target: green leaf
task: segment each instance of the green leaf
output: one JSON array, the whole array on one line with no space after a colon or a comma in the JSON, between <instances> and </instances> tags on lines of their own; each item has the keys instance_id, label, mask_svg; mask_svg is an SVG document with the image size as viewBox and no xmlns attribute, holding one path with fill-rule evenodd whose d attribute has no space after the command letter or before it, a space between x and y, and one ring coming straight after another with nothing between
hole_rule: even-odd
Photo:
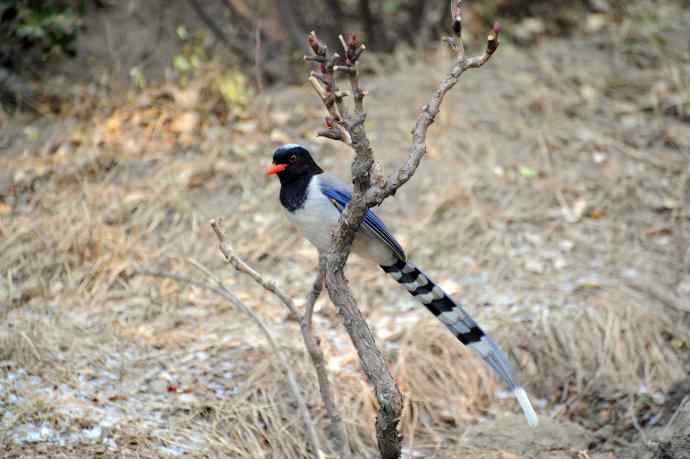
<instances>
[{"instance_id":1,"label":"green leaf","mask_svg":"<svg viewBox=\"0 0 690 459\"><path fill-rule=\"evenodd\" d=\"M527 166L520 166L519 171L520 175L526 178L534 178L538 176L539 172L535 169L531 167Z\"/></svg>"},{"instance_id":2,"label":"green leaf","mask_svg":"<svg viewBox=\"0 0 690 459\"><path fill-rule=\"evenodd\" d=\"M192 70L193 67L189 60L183 55L175 55L173 62L175 69L182 73L186 73Z\"/></svg>"},{"instance_id":3,"label":"green leaf","mask_svg":"<svg viewBox=\"0 0 690 459\"><path fill-rule=\"evenodd\" d=\"M245 76L241 73L237 71L228 71L221 75L216 81L216 83L218 90L228 106L245 107L249 102L253 96L254 92Z\"/></svg>"},{"instance_id":4,"label":"green leaf","mask_svg":"<svg viewBox=\"0 0 690 459\"><path fill-rule=\"evenodd\" d=\"M185 26L181 25L177 27L176 32L178 36L181 40L185 40L188 36L189 35L187 30Z\"/></svg>"}]
</instances>

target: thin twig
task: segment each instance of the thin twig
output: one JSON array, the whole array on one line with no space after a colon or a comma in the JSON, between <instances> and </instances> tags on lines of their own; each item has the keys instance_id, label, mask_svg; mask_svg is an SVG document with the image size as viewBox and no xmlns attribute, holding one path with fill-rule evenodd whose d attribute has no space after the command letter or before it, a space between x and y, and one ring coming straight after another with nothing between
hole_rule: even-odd
<instances>
[{"instance_id":1,"label":"thin twig","mask_svg":"<svg viewBox=\"0 0 690 459\"><path fill-rule=\"evenodd\" d=\"M277 357L287 379L289 389L297 403L299 411L302 416L308 440L318 458L322 458L323 454L319 439L314 427L314 423L310 414L296 378L287 358L276 342L268 328L261 318L225 287L221 280L216 278L210 271L197 262L191 262L202 272L215 283L215 287L211 285L171 273L146 270L138 270L134 274L146 276L170 279L178 282L187 284L210 291L220 296L247 315L257 326L266 339L273 352Z\"/></svg>"},{"instance_id":2,"label":"thin twig","mask_svg":"<svg viewBox=\"0 0 690 459\"><path fill-rule=\"evenodd\" d=\"M192 8L199 18L208 28L212 33L218 42L222 43L222 45L232 52L236 52L242 48L238 45L235 45L229 38L222 29L205 10L197 0L187 0L191 8Z\"/></svg>"},{"instance_id":3,"label":"thin twig","mask_svg":"<svg viewBox=\"0 0 690 459\"><path fill-rule=\"evenodd\" d=\"M329 431L333 446L339 457L347 458L351 456L348 447L345 432L340 414L334 400L326 367L324 354L320 346L319 338L314 337L312 323L314 307L322 291L325 278L326 262L324 257L320 256L318 273L305 305L305 313L300 322L300 327L309 355L316 370L321 396L325 406L328 417L330 421Z\"/></svg>"},{"instance_id":4,"label":"thin twig","mask_svg":"<svg viewBox=\"0 0 690 459\"><path fill-rule=\"evenodd\" d=\"M27 335L25 332L20 332L20 335L27 343L37 361L41 362L42 360L40 355L33 342Z\"/></svg>"},{"instance_id":5,"label":"thin twig","mask_svg":"<svg viewBox=\"0 0 690 459\"><path fill-rule=\"evenodd\" d=\"M367 203L369 207L378 205L387 197L392 195L413 176L422 159L427 152L426 139L428 130L434 122L440 111L441 106L446 95L457 83L466 70L480 68L489 60L499 46L500 26L496 23L487 37L487 45L482 55L469 58L460 55L429 101L423 108L417 119L413 132L413 141L408 158L398 170L389 176L384 187L375 187L367 192Z\"/></svg>"},{"instance_id":6,"label":"thin twig","mask_svg":"<svg viewBox=\"0 0 690 459\"><path fill-rule=\"evenodd\" d=\"M677 206L673 213L673 217L675 221L674 236L677 248L678 264L678 268L675 281L676 287L680 283L683 277L687 259L690 249L690 235L686 234L687 209L690 209L690 161L689 161L682 176L679 181Z\"/></svg>"},{"instance_id":7,"label":"thin twig","mask_svg":"<svg viewBox=\"0 0 690 459\"><path fill-rule=\"evenodd\" d=\"M354 150L355 156L351 168L353 183L352 198L342 213L326 257L326 288L358 353L361 365L369 381L373 385L379 405L376 427L378 447L383 459L396 459L401 456L400 437L397 428L402 409L402 396L348 286L344 270L357 231L370 207L378 205L386 198L392 195L413 176L426 152L426 135L437 116L445 96L456 84L466 70L483 66L498 48L500 28L496 23L488 36L486 49L480 56L465 58L462 36L461 0L457 0L451 10L454 38L448 41L457 52L456 61L451 69L418 117L413 132L413 141L407 161L386 180L380 173L381 168L375 161L365 128L366 114L363 103L366 93L361 89L356 65L365 48L353 33L348 42L341 34L340 39L344 54L329 53L327 46L321 43L313 32L308 36L308 43L314 55L304 60L318 63L321 74L317 78L313 73L309 80L330 115L326 120L327 131L321 131L319 135L342 141L346 138L333 129L334 123L345 128L349 135L347 143ZM335 97L338 91L335 82L335 72L345 73L349 79L353 97L354 114L348 113L342 98ZM334 102L339 113L335 115Z\"/></svg>"},{"instance_id":8,"label":"thin twig","mask_svg":"<svg viewBox=\"0 0 690 459\"><path fill-rule=\"evenodd\" d=\"M675 295L671 289L664 288L664 286L657 283L638 279L625 279L625 283L629 288L647 295L652 298L660 302L664 305L671 308L688 313L690 313L690 304Z\"/></svg>"},{"instance_id":9,"label":"thin twig","mask_svg":"<svg viewBox=\"0 0 690 459\"><path fill-rule=\"evenodd\" d=\"M364 49L353 34L347 43L343 38L344 56L330 54L313 32L307 39L314 55L322 57L326 64L319 65L323 78L331 83L325 90L336 91L334 73L339 67L349 68L348 73L355 98L355 110L351 117L343 102L337 106L342 119L326 120L327 127L333 127L333 121L346 129L349 136L346 143L352 147L356 155L352 167L354 188L353 198L341 216L339 228L335 231L333 243L326 256L326 276L325 283L330 297L357 351L361 366L374 389L379 406L376 422L376 433L378 446L382 459L396 459L400 457L401 445L397 428L402 410L402 396L382 354L376 345L375 339L362 315L348 286L344 273L344 267L349 254L355 233L362 221L367 209L364 197L369 188L373 161L373 153L368 140L364 124L366 117L363 107L364 92L359 88L358 75L354 68ZM324 103L330 114L332 109ZM325 98L319 95L323 103Z\"/></svg>"},{"instance_id":10,"label":"thin twig","mask_svg":"<svg viewBox=\"0 0 690 459\"><path fill-rule=\"evenodd\" d=\"M299 315L292 299L286 294L271 280L266 279L235 254L233 249L230 247L220 226L220 220L213 219L210 223L219 241L219 249L228 263L229 263L239 271L248 275L256 282L266 290L275 295L288 309L291 314L298 317Z\"/></svg>"},{"instance_id":11,"label":"thin twig","mask_svg":"<svg viewBox=\"0 0 690 459\"><path fill-rule=\"evenodd\" d=\"M255 71L255 75L258 95L263 92L263 60L262 37L261 22L257 21L255 33L255 51L254 55Z\"/></svg>"},{"instance_id":12,"label":"thin twig","mask_svg":"<svg viewBox=\"0 0 690 459\"><path fill-rule=\"evenodd\" d=\"M683 409L685 409L686 403L690 396L685 395L671 417L664 428L663 432L662 437L667 437L669 429L672 426Z\"/></svg>"},{"instance_id":13,"label":"thin twig","mask_svg":"<svg viewBox=\"0 0 690 459\"><path fill-rule=\"evenodd\" d=\"M325 267L325 262L321 260L314 285L306 301L304 316L300 316L291 298L286 294L272 281L266 279L235 254L231 246L226 242L226 238L222 229L220 218L210 222L219 242L219 248L227 262L240 272L245 273L266 290L275 295L288 310L291 316L300 318L300 329L305 345L316 371L321 395L330 423L329 431L334 451L338 452L338 457L349 458L350 454L347 444L347 439L342 420L336 405L325 364L325 358L318 339L314 337L313 332L312 319L314 306L322 290Z\"/></svg>"}]
</instances>

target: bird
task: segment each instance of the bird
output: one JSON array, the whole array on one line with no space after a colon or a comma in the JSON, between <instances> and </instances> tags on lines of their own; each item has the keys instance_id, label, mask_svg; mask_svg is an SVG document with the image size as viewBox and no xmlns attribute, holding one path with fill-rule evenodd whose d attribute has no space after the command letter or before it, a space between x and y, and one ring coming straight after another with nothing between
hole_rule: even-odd
<instances>
[{"instance_id":1,"label":"bird","mask_svg":"<svg viewBox=\"0 0 690 459\"><path fill-rule=\"evenodd\" d=\"M519 382L505 354L490 336L486 334L460 303L454 300L426 274L407 258L404 250L380 218L369 208L352 244L352 253L376 263L434 315L460 342L482 358L512 392L519 404L530 426L537 426L538 419L526 392ZM318 165L304 146L296 144L285 144L276 149L273 154L272 163L266 171L266 175L277 175L280 182L279 200L287 215L289 221L300 230L304 237L321 252L325 253L330 247L332 230L337 227L340 215L352 198L351 187L336 177L327 173Z\"/></svg>"}]
</instances>

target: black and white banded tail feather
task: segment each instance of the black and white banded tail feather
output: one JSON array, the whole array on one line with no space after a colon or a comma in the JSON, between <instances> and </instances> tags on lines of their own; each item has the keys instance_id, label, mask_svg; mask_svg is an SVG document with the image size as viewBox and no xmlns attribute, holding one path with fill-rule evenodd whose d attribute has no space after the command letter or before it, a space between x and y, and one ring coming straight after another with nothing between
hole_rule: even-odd
<instances>
[{"instance_id":1,"label":"black and white banded tail feather","mask_svg":"<svg viewBox=\"0 0 690 459\"><path fill-rule=\"evenodd\" d=\"M538 422L537 416L524 390L520 385L506 356L494 341L483 331L469 314L426 275L413 264L399 259L395 264L380 267L390 275L442 322L457 339L484 359L513 393L519 403L530 426L536 426Z\"/></svg>"}]
</instances>

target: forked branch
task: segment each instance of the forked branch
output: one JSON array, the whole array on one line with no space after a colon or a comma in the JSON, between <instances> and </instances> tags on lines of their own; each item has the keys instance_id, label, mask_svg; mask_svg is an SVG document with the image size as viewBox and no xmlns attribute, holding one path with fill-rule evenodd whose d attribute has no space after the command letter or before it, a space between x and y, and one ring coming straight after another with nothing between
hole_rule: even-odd
<instances>
[{"instance_id":1,"label":"forked branch","mask_svg":"<svg viewBox=\"0 0 690 459\"><path fill-rule=\"evenodd\" d=\"M419 115L412 133L413 138L407 160L386 179L380 172L382 168L376 161L365 130L366 112L364 106L366 92L361 89L357 63L366 48L352 34L348 40L341 36L342 54L329 52L328 47L319 40L314 32L309 35L308 42L313 54L304 58L318 66L317 71L312 71L309 80L328 112L325 129L317 135L346 143L354 150L355 156L352 164L353 196L341 215L339 224L333 235L333 242L326 256L326 288L357 350L361 365L369 381L373 385L379 405L376 427L378 445L382 459L400 458L400 438L397 428L402 408L402 396L392 377L382 354L376 346L374 338L359 310L344 275L344 268L356 233L370 207L381 204L383 200L392 195L413 176L427 151L426 138L429 127L434 123L446 94L453 88L466 70L483 66L495 52L499 44L500 27L496 23L488 36L485 52L478 56L466 58L462 38L462 1L457 0L451 9L453 36L445 39L456 54L455 62ZM350 84L350 94L339 89L338 75L346 75ZM353 95L352 111L347 106L344 99L348 95Z\"/></svg>"},{"instance_id":2,"label":"forked branch","mask_svg":"<svg viewBox=\"0 0 690 459\"><path fill-rule=\"evenodd\" d=\"M291 298L272 281L265 278L238 256L227 242L219 220L211 220L211 225L219 242L219 249L227 262L240 272L247 275L263 288L277 297L288 310L291 315L299 318L302 337L316 371L321 395L329 420L329 434L333 449L339 457L348 459L350 455L345 431L340 414L336 406L325 363L324 355L319 343L319 339L314 337L312 321L314 306L320 295L322 290L325 268L325 260L320 262L316 280L306 302L304 316L300 315ZM318 447L318 436L310 420L308 411L305 405L306 416L305 423L308 438L314 447Z\"/></svg>"}]
</instances>

